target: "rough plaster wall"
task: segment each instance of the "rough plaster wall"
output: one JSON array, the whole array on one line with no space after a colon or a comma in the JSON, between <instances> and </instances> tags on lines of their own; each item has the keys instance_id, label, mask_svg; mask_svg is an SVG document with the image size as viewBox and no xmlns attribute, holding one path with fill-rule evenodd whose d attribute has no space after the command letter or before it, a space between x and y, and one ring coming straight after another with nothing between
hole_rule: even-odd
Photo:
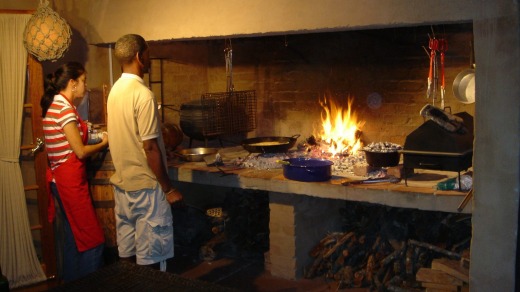
<instances>
[{"instance_id":1,"label":"rough plaster wall","mask_svg":"<svg viewBox=\"0 0 520 292\"><path fill-rule=\"evenodd\" d=\"M113 43L119 36L130 32L142 34L146 39L153 40L217 37L239 35L253 35L311 31L316 30L342 30L363 27L371 27L386 26L390 23L396 26L442 22L466 21L472 19L472 0L460 1L416 1L398 0L386 1L372 0L356 1L326 0L317 2L310 0L266 0L245 1L237 0L217 1L205 0L183 1L168 1L164 0L138 1L113 0L109 1L55 1L56 9L66 15L74 16L69 18L73 25L77 22L86 23L83 27L90 43Z\"/></svg>"},{"instance_id":2,"label":"rough plaster wall","mask_svg":"<svg viewBox=\"0 0 520 292\"><path fill-rule=\"evenodd\" d=\"M519 125L520 117L520 42L519 5L518 1L503 2L499 5L492 5L484 1L480 7L482 15L474 23L476 57L479 61L476 73L476 89L478 102L476 106L476 129L474 160L475 174L474 179L475 197L473 203L473 234L471 252L471 291L515 291L515 262L518 256L517 244L518 234L519 182L520 178L519 167L520 131Z\"/></svg>"},{"instance_id":3,"label":"rough plaster wall","mask_svg":"<svg viewBox=\"0 0 520 292\"><path fill-rule=\"evenodd\" d=\"M162 39L262 34L287 34L305 31L347 30L368 27L395 27L419 24L451 22L475 20L476 55L480 66L477 70L477 101L476 109L475 172L474 226L471 274L471 291L513 291L515 286L515 265L518 224L519 166L519 150L520 76L519 5L518 0L485 1L481 0L453 1L428 1L398 0L381 2L377 0L361 1L350 1L330 0L324 1L298 0L244 2L237 0L219 3L209 0L187 1L142 1L65 1L54 4L59 13L91 43L113 42L120 35L130 32L141 33L148 39ZM38 0L16 1L17 5L12 5L13 1L0 0L0 8L19 9L29 9L38 5ZM93 70L92 74L107 74Z\"/></svg>"}]
</instances>

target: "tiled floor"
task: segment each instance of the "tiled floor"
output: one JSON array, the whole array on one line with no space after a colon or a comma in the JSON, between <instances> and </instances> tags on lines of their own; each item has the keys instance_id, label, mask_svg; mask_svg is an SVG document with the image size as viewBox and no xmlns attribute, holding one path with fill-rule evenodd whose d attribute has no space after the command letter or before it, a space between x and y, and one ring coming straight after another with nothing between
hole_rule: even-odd
<instances>
[{"instance_id":1,"label":"tiled floor","mask_svg":"<svg viewBox=\"0 0 520 292\"><path fill-rule=\"evenodd\" d=\"M237 259L227 258L223 258L212 261L193 261L193 255L185 254L182 256L178 256L168 264L168 270L190 279L196 279L213 283L223 286L237 289L241 291L336 291L336 287L335 283L328 283L322 279L315 279L311 280L305 279L293 280L289 280L271 276L269 272L265 270L264 265L263 258Z\"/></svg>"},{"instance_id":2,"label":"tiled floor","mask_svg":"<svg viewBox=\"0 0 520 292\"><path fill-rule=\"evenodd\" d=\"M316 292L327 291L337 291L337 285L333 282L328 282L322 279L310 279L289 280L271 276L269 272L264 269L263 259L259 258L253 259L240 259L222 258L211 261L202 261L195 257L189 253L183 253L176 251L177 256L168 262L167 267L168 272L175 273L189 279L195 279L209 282L223 286L249 292L260 291L272 292L277 291L289 292L306 291ZM18 292L33 292L46 291L57 285L56 281L51 280L37 285L11 290ZM357 290L360 291L368 291L366 290Z\"/></svg>"}]
</instances>

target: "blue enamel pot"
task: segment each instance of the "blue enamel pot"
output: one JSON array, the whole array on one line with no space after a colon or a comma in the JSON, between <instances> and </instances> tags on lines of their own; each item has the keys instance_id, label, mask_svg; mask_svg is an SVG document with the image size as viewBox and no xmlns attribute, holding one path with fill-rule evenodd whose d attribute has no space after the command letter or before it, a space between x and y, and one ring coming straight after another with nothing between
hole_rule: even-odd
<instances>
[{"instance_id":1,"label":"blue enamel pot","mask_svg":"<svg viewBox=\"0 0 520 292\"><path fill-rule=\"evenodd\" d=\"M285 178L292 180L307 182L318 182L330 180L332 176L332 168L333 162L329 160L313 158L291 158L283 160L283 174Z\"/></svg>"}]
</instances>

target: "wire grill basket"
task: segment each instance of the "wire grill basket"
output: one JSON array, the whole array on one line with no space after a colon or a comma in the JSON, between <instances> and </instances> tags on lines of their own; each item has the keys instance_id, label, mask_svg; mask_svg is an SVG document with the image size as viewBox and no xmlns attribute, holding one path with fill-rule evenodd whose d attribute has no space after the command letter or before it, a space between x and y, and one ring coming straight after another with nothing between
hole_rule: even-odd
<instances>
[{"instance_id":1,"label":"wire grill basket","mask_svg":"<svg viewBox=\"0 0 520 292\"><path fill-rule=\"evenodd\" d=\"M206 93L201 96L202 116L205 123L204 130L204 134L208 136L216 136L226 134L234 134L252 131L256 128L256 108L257 104L255 90L237 91L210 93Z\"/></svg>"}]
</instances>

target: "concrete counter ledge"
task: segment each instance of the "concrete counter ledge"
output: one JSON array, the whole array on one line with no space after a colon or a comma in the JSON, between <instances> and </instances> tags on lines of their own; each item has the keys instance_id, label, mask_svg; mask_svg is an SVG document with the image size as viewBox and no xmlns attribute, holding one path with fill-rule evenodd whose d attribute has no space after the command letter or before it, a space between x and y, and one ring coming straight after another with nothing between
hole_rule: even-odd
<instances>
[{"instance_id":1,"label":"concrete counter ledge","mask_svg":"<svg viewBox=\"0 0 520 292\"><path fill-rule=\"evenodd\" d=\"M171 179L183 182L214 186L218 186L245 189L252 189L280 193L300 195L322 198L365 202L390 206L432 211L455 212L464 199L466 192L456 191L442 191L434 189L437 183L447 178L456 176L457 172L440 172L416 170L416 174L407 179L407 186L403 180L398 183L386 183L360 184L345 186L340 183L354 178L332 176L332 180L325 182L302 182L290 180L283 177L282 169L261 170L246 168L235 169L227 168L208 167L204 162L188 162L177 164L170 163L169 168L169 174ZM462 213L471 213L471 203L467 203Z\"/></svg>"}]
</instances>

